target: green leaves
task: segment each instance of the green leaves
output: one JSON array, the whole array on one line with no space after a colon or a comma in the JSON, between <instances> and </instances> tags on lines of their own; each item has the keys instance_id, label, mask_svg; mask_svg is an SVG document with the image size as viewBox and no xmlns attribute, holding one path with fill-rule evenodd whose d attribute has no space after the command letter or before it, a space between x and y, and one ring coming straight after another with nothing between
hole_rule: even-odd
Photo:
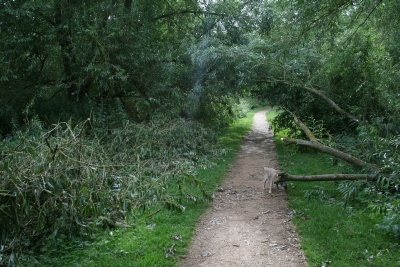
<instances>
[{"instance_id":1,"label":"green leaves","mask_svg":"<svg viewBox=\"0 0 400 267\"><path fill-rule=\"evenodd\" d=\"M168 209L184 212L186 203L211 200L210 194L206 192L203 182L197 179L194 172L195 167L202 165L207 166L209 156L217 155L215 143L216 139L215 134L194 121L156 119L146 124L126 122L123 128L107 132L102 129L96 129L94 121L88 119L75 125L71 122L55 124L52 129L45 131L40 123L30 123L30 128L15 134L20 143L16 146L12 139L2 141L3 154L0 160L0 174L3 178L0 182L0 223L1 243L10 246L10 251L40 245L48 236L55 240L60 235L71 236L96 226L97 218L106 218L110 221L125 221L137 210L144 210L156 205L163 205Z\"/></svg>"}]
</instances>

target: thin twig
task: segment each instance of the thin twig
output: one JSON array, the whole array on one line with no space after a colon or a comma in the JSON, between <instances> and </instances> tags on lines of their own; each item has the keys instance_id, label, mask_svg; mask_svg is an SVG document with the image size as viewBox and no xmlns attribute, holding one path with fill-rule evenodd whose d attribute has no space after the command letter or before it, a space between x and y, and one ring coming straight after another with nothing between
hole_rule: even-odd
<instances>
[{"instance_id":1,"label":"thin twig","mask_svg":"<svg viewBox=\"0 0 400 267\"><path fill-rule=\"evenodd\" d=\"M380 0L373 8L368 14L364 20L359 24L354 32L347 38L346 39L343 43L345 43L351 39L358 31L361 26L363 26L372 14L383 1L384 0Z\"/></svg>"},{"instance_id":2,"label":"thin twig","mask_svg":"<svg viewBox=\"0 0 400 267\"><path fill-rule=\"evenodd\" d=\"M159 209L154 212L148 215L147 216L147 217L151 217L160 212L162 209Z\"/></svg>"}]
</instances>

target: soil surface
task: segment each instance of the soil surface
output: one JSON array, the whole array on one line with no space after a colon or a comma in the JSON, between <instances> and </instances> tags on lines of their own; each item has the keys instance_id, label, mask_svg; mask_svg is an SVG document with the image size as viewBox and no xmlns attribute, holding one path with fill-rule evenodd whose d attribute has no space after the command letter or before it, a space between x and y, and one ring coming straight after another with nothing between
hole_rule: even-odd
<instances>
[{"instance_id":1,"label":"soil surface","mask_svg":"<svg viewBox=\"0 0 400 267\"><path fill-rule=\"evenodd\" d=\"M269 130L265 115L268 109L255 114L252 130L246 137L236 160L230 169L228 176L218 190L210 209L206 212L197 226L196 233L186 258L180 262L179 266L183 267L204 266L219 266L223 267L236 266L252 266L297 267L306 266L306 260L300 248L299 239L291 219L291 213L287 206L287 199L285 191L273 187L272 194L268 194L268 189L263 190L263 167L279 168L273 138L273 133Z\"/></svg>"}]
</instances>

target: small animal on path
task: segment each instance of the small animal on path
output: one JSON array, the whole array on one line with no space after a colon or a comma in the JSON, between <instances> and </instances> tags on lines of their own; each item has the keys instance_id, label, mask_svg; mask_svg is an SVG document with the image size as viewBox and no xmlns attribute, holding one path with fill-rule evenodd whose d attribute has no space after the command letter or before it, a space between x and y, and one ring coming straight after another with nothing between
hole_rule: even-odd
<instances>
[{"instance_id":1,"label":"small animal on path","mask_svg":"<svg viewBox=\"0 0 400 267\"><path fill-rule=\"evenodd\" d=\"M274 169L272 168L264 167L265 175L264 185L264 189L266 188L266 184L268 180L269 182L269 193L272 193L271 188L272 190L272 184L278 179L279 175L279 170ZM287 189L287 183L285 182L280 182L279 184L285 189ZM277 183L277 187L279 190L279 186Z\"/></svg>"}]
</instances>

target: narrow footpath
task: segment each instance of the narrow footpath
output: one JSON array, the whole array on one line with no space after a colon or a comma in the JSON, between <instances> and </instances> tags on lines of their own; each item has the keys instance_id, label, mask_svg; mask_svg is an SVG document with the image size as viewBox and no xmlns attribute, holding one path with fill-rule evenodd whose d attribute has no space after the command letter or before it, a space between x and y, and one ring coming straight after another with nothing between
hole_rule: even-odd
<instances>
[{"instance_id":1,"label":"narrow footpath","mask_svg":"<svg viewBox=\"0 0 400 267\"><path fill-rule=\"evenodd\" d=\"M278 168L277 156L272 132L268 130L268 126L265 115L268 109L255 114L252 130L245 138L237 158L230 170L228 176L220 187L210 208L204 215L197 226L196 234L187 255L180 263L179 267L193 267L197 266L212 267L246 266L250 267L261 266L286 267L306 267L306 260L300 248L299 240L291 219L291 213L287 206L286 192L279 190L274 186L271 195L263 187L263 167Z\"/></svg>"}]
</instances>

